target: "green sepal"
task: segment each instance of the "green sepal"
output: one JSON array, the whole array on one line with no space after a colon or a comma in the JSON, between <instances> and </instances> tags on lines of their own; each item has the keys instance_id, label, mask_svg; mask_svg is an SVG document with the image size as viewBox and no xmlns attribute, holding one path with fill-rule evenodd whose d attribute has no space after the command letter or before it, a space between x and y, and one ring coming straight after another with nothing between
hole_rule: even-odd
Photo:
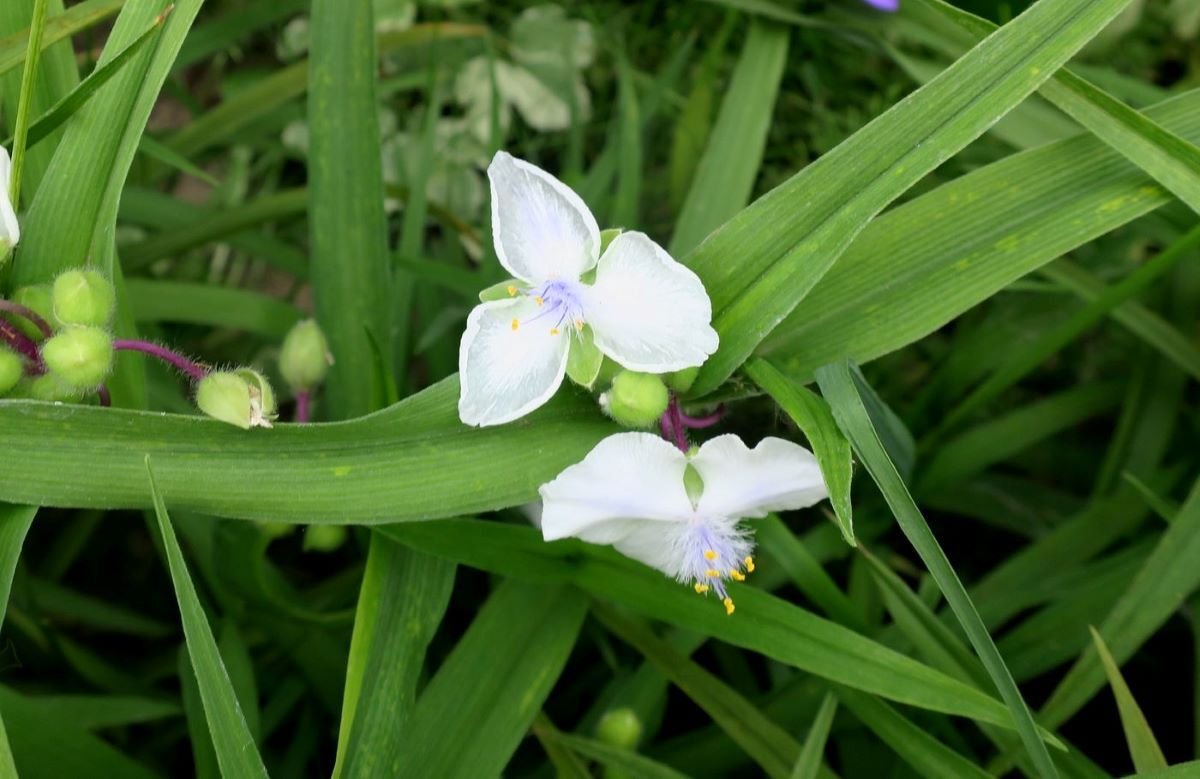
<instances>
[{"instance_id":1,"label":"green sepal","mask_svg":"<svg viewBox=\"0 0 1200 779\"><path fill-rule=\"evenodd\" d=\"M567 374L574 383L591 390L595 385L604 360L604 356L595 344L590 326L584 326L578 333L579 338L570 346L566 370Z\"/></svg>"},{"instance_id":2,"label":"green sepal","mask_svg":"<svg viewBox=\"0 0 1200 779\"><path fill-rule=\"evenodd\" d=\"M600 232L600 246L599 251L601 256L605 252L612 241L625 230L622 228L610 228Z\"/></svg>"},{"instance_id":3,"label":"green sepal","mask_svg":"<svg viewBox=\"0 0 1200 779\"><path fill-rule=\"evenodd\" d=\"M663 377L664 382L670 390L680 394L687 392L695 381L699 372L699 367L697 366L667 373Z\"/></svg>"},{"instance_id":4,"label":"green sepal","mask_svg":"<svg viewBox=\"0 0 1200 779\"><path fill-rule=\"evenodd\" d=\"M487 287L478 294L480 302L488 302L513 298L521 288L521 281L514 279L509 279Z\"/></svg>"}]
</instances>

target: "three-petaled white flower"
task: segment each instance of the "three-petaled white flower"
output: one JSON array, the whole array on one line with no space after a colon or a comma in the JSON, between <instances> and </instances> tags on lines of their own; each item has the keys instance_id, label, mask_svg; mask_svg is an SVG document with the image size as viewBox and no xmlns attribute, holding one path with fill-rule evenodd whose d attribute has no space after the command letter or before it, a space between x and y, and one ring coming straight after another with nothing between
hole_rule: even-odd
<instances>
[{"instance_id":1,"label":"three-petaled white flower","mask_svg":"<svg viewBox=\"0 0 1200 779\"><path fill-rule=\"evenodd\" d=\"M499 261L516 279L508 289L510 299L482 303L470 313L460 347L460 419L470 425L496 425L519 418L545 403L562 383L572 342L588 327L598 350L629 370L663 373L700 365L717 348L718 336L711 326L711 303L700 280L642 232L624 232L613 239L601 257L601 237L596 221L578 195L544 170L499 151L489 166L494 244ZM583 280L594 269L594 283Z\"/></svg>"},{"instance_id":2,"label":"three-petaled white flower","mask_svg":"<svg viewBox=\"0 0 1200 779\"><path fill-rule=\"evenodd\" d=\"M20 241L20 229L14 206L9 197L12 168L10 156L6 149L0 146L0 262L8 251Z\"/></svg>"},{"instance_id":3,"label":"three-petaled white flower","mask_svg":"<svg viewBox=\"0 0 1200 779\"><path fill-rule=\"evenodd\" d=\"M724 585L729 578L740 582L753 567L751 533L738 522L743 518L762 518L767 512L808 507L829 496L815 456L804 447L778 438L766 438L751 450L735 435L722 435L707 442L691 457L655 435L632 432L613 435L600 442L583 460L540 488L543 505L541 529L547 541L573 536L594 544L609 544L626 555L694 587L701 595L713 590L731 615L734 607ZM689 466L703 485L685 485Z\"/></svg>"}]
</instances>

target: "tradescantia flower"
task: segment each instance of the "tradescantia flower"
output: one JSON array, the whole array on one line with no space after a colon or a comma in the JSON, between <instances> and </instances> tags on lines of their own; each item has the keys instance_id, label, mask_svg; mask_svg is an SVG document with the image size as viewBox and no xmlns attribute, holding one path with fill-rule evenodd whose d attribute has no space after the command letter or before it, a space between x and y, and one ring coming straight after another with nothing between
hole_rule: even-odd
<instances>
[{"instance_id":1,"label":"tradescantia flower","mask_svg":"<svg viewBox=\"0 0 1200 779\"><path fill-rule=\"evenodd\" d=\"M777 438L766 438L751 450L735 435L723 435L710 440L689 456L654 434L632 432L613 435L600 442L583 460L540 488L543 505L541 528L546 541L573 536L594 544L610 544L622 553L694 587L699 594L714 592L731 615L735 607L724 586L729 579L740 581L753 569L751 532L740 524L742 518L762 518L767 512L807 507L827 497L827 489L814 455L799 445Z\"/></svg>"},{"instance_id":2,"label":"tradescantia flower","mask_svg":"<svg viewBox=\"0 0 1200 779\"><path fill-rule=\"evenodd\" d=\"M711 326L711 304L700 280L645 234L625 231L613 239L601 257L601 235L594 217L575 193L548 173L504 152L498 152L489 167L495 249L500 262L515 278L507 288L509 298L481 303L470 313L460 347L460 419L470 425L496 425L519 418L545 403L559 387L566 371L569 350L589 333L599 351L629 370L663 373L700 365L717 348L718 336Z\"/></svg>"},{"instance_id":3,"label":"tradescantia flower","mask_svg":"<svg viewBox=\"0 0 1200 779\"><path fill-rule=\"evenodd\" d=\"M12 247L16 246L20 238L20 229L14 206L9 196L12 167L10 156L6 149L0 146L0 262Z\"/></svg>"}]
</instances>

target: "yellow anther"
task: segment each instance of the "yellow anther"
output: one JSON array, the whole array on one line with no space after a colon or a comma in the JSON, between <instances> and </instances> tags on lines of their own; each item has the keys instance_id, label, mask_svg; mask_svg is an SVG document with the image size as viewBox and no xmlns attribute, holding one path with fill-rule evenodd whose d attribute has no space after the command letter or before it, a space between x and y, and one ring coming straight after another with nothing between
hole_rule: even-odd
<instances>
[{"instance_id":1,"label":"yellow anther","mask_svg":"<svg viewBox=\"0 0 1200 779\"><path fill-rule=\"evenodd\" d=\"M755 565L752 557L748 556L744 559L744 564L747 572L751 573L755 571Z\"/></svg>"},{"instance_id":2,"label":"yellow anther","mask_svg":"<svg viewBox=\"0 0 1200 779\"><path fill-rule=\"evenodd\" d=\"M712 569L708 569L705 573L706 576L712 578L717 578L720 576L720 572L716 570Z\"/></svg>"},{"instance_id":3,"label":"yellow anther","mask_svg":"<svg viewBox=\"0 0 1200 779\"><path fill-rule=\"evenodd\" d=\"M558 335L559 331L557 327L555 327L550 329L550 334L553 335Z\"/></svg>"},{"instance_id":4,"label":"yellow anther","mask_svg":"<svg viewBox=\"0 0 1200 779\"><path fill-rule=\"evenodd\" d=\"M733 602L731 598L726 597L723 602L727 615L731 615L735 612L735 607Z\"/></svg>"},{"instance_id":5,"label":"yellow anther","mask_svg":"<svg viewBox=\"0 0 1200 779\"><path fill-rule=\"evenodd\" d=\"M515 331L517 330L519 325L519 320L515 318L511 320L511 328L514 332Z\"/></svg>"},{"instance_id":6,"label":"yellow anther","mask_svg":"<svg viewBox=\"0 0 1200 779\"><path fill-rule=\"evenodd\" d=\"M706 560L711 561L715 560L717 556L716 552L712 550L707 550L703 553Z\"/></svg>"},{"instance_id":7,"label":"yellow anther","mask_svg":"<svg viewBox=\"0 0 1200 779\"><path fill-rule=\"evenodd\" d=\"M510 297L516 295L518 290L515 285L508 285L506 289L507 292Z\"/></svg>"},{"instance_id":8,"label":"yellow anther","mask_svg":"<svg viewBox=\"0 0 1200 779\"><path fill-rule=\"evenodd\" d=\"M535 296L535 301L538 306L542 306L544 304L544 300L543 297L539 296Z\"/></svg>"},{"instance_id":9,"label":"yellow anther","mask_svg":"<svg viewBox=\"0 0 1200 779\"><path fill-rule=\"evenodd\" d=\"M734 569L729 571L729 576L736 581L744 581L746 576L738 570Z\"/></svg>"},{"instance_id":10,"label":"yellow anther","mask_svg":"<svg viewBox=\"0 0 1200 779\"><path fill-rule=\"evenodd\" d=\"M699 583L695 583L694 588L695 592L699 594L704 594L708 592L710 588L707 584Z\"/></svg>"}]
</instances>

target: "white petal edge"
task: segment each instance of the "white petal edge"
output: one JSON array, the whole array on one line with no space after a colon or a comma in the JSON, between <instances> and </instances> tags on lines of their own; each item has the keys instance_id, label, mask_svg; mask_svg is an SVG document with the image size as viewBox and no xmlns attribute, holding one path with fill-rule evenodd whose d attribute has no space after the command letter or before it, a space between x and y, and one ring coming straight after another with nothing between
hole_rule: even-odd
<instances>
[{"instance_id":1,"label":"white petal edge","mask_svg":"<svg viewBox=\"0 0 1200 779\"><path fill-rule=\"evenodd\" d=\"M520 418L547 402L559 388L565 374L570 338L568 333L550 334L550 325L541 321L520 325L514 330L511 325L514 319L526 319L537 314L537 306L525 297L479 304L470 313L460 344L459 362L460 374L459 417L466 424L476 426L498 425Z\"/></svg>"},{"instance_id":2,"label":"white petal edge","mask_svg":"<svg viewBox=\"0 0 1200 779\"><path fill-rule=\"evenodd\" d=\"M495 249L500 263L514 276L530 284L537 284L556 279L575 280L596 265L599 256L600 236L598 226L591 212L575 192L548 173L503 151L498 151L488 168L491 196L492 225Z\"/></svg>"},{"instance_id":3,"label":"white petal edge","mask_svg":"<svg viewBox=\"0 0 1200 779\"><path fill-rule=\"evenodd\" d=\"M8 152L4 147L0 147L0 185L2 189L0 193L0 242L7 242L8 246L14 246L20 241L20 229L14 206L9 197L11 177L11 160Z\"/></svg>"},{"instance_id":4,"label":"white petal edge","mask_svg":"<svg viewBox=\"0 0 1200 779\"><path fill-rule=\"evenodd\" d=\"M579 463L568 468L538 490L543 500L542 531L546 541L572 537L598 544L614 544L647 526L686 521L693 512L683 482L687 459L683 453L659 437L646 433L631 432L615 434L604 439Z\"/></svg>"},{"instance_id":5,"label":"white petal edge","mask_svg":"<svg viewBox=\"0 0 1200 779\"><path fill-rule=\"evenodd\" d=\"M627 369L660 373L701 365L718 347L718 335L711 326L711 302L700 279L689 269L672 259L668 253L642 232L625 232L613 239L598 264L595 283L586 290L584 302L585 318L592 328L598 349Z\"/></svg>"},{"instance_id":6,"label":"white petal edge","mask_svg":"<svg viewBox=\"0 0 1200 779\"><path fill-rule=\"evenodd\" d=\"M763 439L754 449L749 449L736 435L728 434L712 439L701 446L691 462L703 481L703 490L697 506L699 514L740 518L765 516L766 512L796 509L810 506L829 496L815 456L807 449L789 441L771 437Z\"/></svg>"}]
</instances>

